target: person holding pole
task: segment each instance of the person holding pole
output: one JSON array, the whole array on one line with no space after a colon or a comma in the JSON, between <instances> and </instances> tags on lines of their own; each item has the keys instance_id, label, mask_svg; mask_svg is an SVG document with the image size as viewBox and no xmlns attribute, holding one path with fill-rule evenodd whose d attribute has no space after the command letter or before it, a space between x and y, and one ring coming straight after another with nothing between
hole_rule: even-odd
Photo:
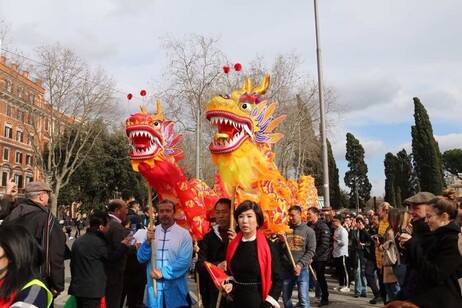
<instances>
[{"instance_id":1,"label":"person holding pole","mask_svg":"<svg viewBox=\"0 0 462 308\"><path fill-rule=\"evenodd\" d=\"M304 223L302 223L301 210L299 206L295 205L290 207L288 212L289 220L289 226L294 231L290 234L279 234L279 238L281 242L281 261L283 269L283 299L285 308L292 308L293 304L291 299L293 290L295 283L297 284L299 305L303 308L310 308L309 293L309 277L308 268L314 255L316 248L316 239L314 230L309 227Z\"/></svg>"},{"instance_id":2,"label":"person holding pole","mask_svg":"<svg viewBox=\"0 0 462 308\"><path fill-rule=\"evenodd\" d=\"M137 254L138 261L141 263L147 263L147 275L148 279L147 288L147 299L146 306L149 308L176 308L191 307L192 303L187 284L187 274L191 265L193 248L191 238L187 230L177 225L174 219L175 205L173 201L165 199L159 202L158 209L160 224L157 228L150 226L147 232L147 239L139 248ZM154 239L155 255L155 267L153 268L151 261L152 250L151 243ZM157 292L154 292L153 280L156 284Z\"/></svg>"},{"instance_id":3,"label":"person holding pole","mask_svg":"<svg viewBox=\"0 0 462 308\"><path fill-rule=\"evenodd\" d=\"M219 293L205 267L204 262L207 261L226 271L227 267L225 256L230 234L232 236L235 232L229 229L230 225L230 216L231 200L227 198L222 198L217 201L214 208L215 218L217 223L203 238L199 243L200 249L198 255L198 259L196 267L201 279L200 290L204 308L215 308ZM229 305L228 301L222 299L220 307L228 307Z\"/></svg>"}]
</instances>

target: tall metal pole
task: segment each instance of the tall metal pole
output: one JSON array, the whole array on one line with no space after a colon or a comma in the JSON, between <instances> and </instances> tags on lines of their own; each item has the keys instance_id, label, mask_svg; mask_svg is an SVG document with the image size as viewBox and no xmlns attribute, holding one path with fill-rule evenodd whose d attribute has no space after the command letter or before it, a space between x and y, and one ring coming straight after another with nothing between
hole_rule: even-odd
<instances>
[{"instance_id":1,"label":"tall metal pole","mask_svg":"<svg viewBox=\"0 0 462 308\"><path fill-rule=\"evenodd\" d=\"M200 179L200 159L201 143L200 145L201 140L200 136L201 132L201 111L200 104L197 105L199 105L197 117L196 134L196 158L195 175L196 179Z\"/></svg>"},{"instance_id":2,"label":"tall metal pole","mask_svg":"<svg viewBox=\"0 0 462 308\"><path fill-rule=\"evenodd\" d=\"M355 176L355 190L356 206L356 215L360 214L359 213L359 199L358 184L358 180L359 180L358 176Z\"/></svg>"},{"instance_id":3,"label":"tall metal pole","mask_svg":"<svg viewBox=\"0 0 462 308\"><path fill-rule=\"evenodd\" d=\"M326 135L325 130L325 111L324 104L323 81L322 60L320 39L319 28L318 13L317 6L317 0L314 0L314 13L315 19L316 41L317 64L318 76L318 89L319 93L320 115L320 127L322 146L322 155L323 177L323 183L324 203L326 207L330 207L329 180L328 160L327 147Z\"/></svg>"}]
</instances>

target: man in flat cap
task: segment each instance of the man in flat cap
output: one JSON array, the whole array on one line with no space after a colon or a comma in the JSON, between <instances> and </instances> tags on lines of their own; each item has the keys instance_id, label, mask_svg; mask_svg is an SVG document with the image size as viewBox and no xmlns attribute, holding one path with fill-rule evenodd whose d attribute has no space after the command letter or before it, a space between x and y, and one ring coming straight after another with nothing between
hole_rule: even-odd
<instances>
[{"instance_id":1,"label":"man in flat cap","mask_svg":"<svg viewBox=\"0 0 462 308\"><path fill-rule=\"evenodd\" d=\"M37 240L44 252L44 263L41 269L42 275L54 297L64 290L64 259L66 238L56 218L52 214L48 206L51 190L50 186L42 181L32 181L27 184L25 188L25 195L26 199L19 204L4 221L3 224L20 224L26 227L29 231Z\"/></svg>"},{"instance_id":2,"label":"man in flat cap","mask_svg":"<svg viewBox=\"0 0 462 308\"><path fill-rule=\"evenodd\" d=\"M434 238L425 220L426 215L426 211L429 201L436 197L435 195L429 192L420 192L404 200L403 204L409 207L409 212L412 218L411 223L413 228L412 233L412 237L418 239L423 249L430 246ZM406 300L416 293L416 284L419 279L424 279L412 265L413 264L407 264L406 273L403 285L401 288L399 295L400 299Z\"/></svg>"},{"instance_id":3,"label":"man in flat cap","mask_svg":"<svg viewBox=\"0 0 462 308\"><path fill-rule=\"evenodd\" d=\"M426 234L430 233L429 227L425 222L426 210L429 201L436 197L435 195L429 192L420 192L404 200L404 205L407 205L409 208L409 212L412 218L411 222L413 226L413 237L417 236L420 241Z\"/></svg>"}]
</instances>

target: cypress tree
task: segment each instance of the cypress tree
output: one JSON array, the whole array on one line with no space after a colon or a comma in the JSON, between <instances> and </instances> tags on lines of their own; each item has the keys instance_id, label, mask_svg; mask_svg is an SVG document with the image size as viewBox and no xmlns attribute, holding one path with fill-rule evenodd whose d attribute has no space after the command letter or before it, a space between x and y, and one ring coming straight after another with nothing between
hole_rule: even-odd
<instances>
[{"instance_id":1,"label":"cypress tree","mask_svg":"<svg viewBox=\"0 0 462 308\"><path fill-rule=\"evenodd\" d=\"M385 179L385 195L384 200L394 206L397 206L396 199L396 190L395 192L396 184L396 177L395 179L396 171L396 164L397 158L390 152L385 155L384 165Z\"/></svg>"},{"instance_id":2,"label":"cypress tree","mask_svg":"<svg viewBox=\"0 0 462 308\"><path fill-rule=\"evenodd\" d=\"M339 171L336 165L336 162L333 153L330 141L327 139L328 155L329 177L330 196L332 208L336 209L340 208L341 202L341 195L339 183Z\"/></svg>"},{"instance_id":3,"label":"cypress tree","mask_svg":"<svg viewBox=\"0 0 462 308\"><path fill-rule=\"evenodd\" d=\"M412 141L412 149L416 173L420 184L421 191L428 191L438 196L442 191L444 182L442 160L438 144L434 137L431 123L429 117L425 108L418 98L414 97L414 111L415 125L411 127Z\"/></svg>"},{"instance_id":4,"label":"cypress tree","mask_svg":"<svg viewBox=\"0 0 462 308\"><path fill-rule=\"evenodd\" d=\"M417 180L414 168L412 164L412 158L410 154L409 156L404 148L396 154L397 162L396 170L395 179L396 187L399 187L400 191L400 201L404 200L411 196L415 194L417 190L416 188L417 184L416 185ZM395 187L395 194L397 190Z\"/></svg>"},{"instance_id":5,"label":"cypress tree","mask_svg":"<svg viewBox=\"0 0 462 308\"><path fill-rule=\"evenodd\" d=\"M348 162L348 166L350 170L346 172L344 177L345 185L351 189L350 194L350 207L356 207L355 190L357 189L360 201L361 203L361 199L366 203L370 198L370 193L372 186L369 181L367 176L368 168L364 160L365 154L363 146L360 143L351 133L347 133L346 137L347 141L346 146L346 153L345 157Z\"/></svg>"}]
</instances>

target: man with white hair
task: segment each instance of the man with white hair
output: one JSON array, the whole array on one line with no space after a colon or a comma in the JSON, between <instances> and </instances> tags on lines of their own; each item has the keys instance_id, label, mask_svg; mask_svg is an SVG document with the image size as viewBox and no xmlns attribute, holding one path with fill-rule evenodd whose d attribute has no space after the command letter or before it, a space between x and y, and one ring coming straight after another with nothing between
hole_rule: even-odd
<instances>
[{"instance_id":1,"label":"man with white hair","mask_svg":"<svg viewBox=\"0 0 462 308\"><path fill-rule=\"evenodd\" d=\"M64 270L65 248L66 239L65 234L62 230L59 223L48 207L48 204L52 190L48 184L42 181L32 181L27 184L25 188L25 195L26 199L19 204L4 221L3 224L20 224L26 227L31 234L35 237L42 248L44 252L44 263L40 272L41 272L46 283L55 298L64 290Z\"/></svg>"}]
</instances>

